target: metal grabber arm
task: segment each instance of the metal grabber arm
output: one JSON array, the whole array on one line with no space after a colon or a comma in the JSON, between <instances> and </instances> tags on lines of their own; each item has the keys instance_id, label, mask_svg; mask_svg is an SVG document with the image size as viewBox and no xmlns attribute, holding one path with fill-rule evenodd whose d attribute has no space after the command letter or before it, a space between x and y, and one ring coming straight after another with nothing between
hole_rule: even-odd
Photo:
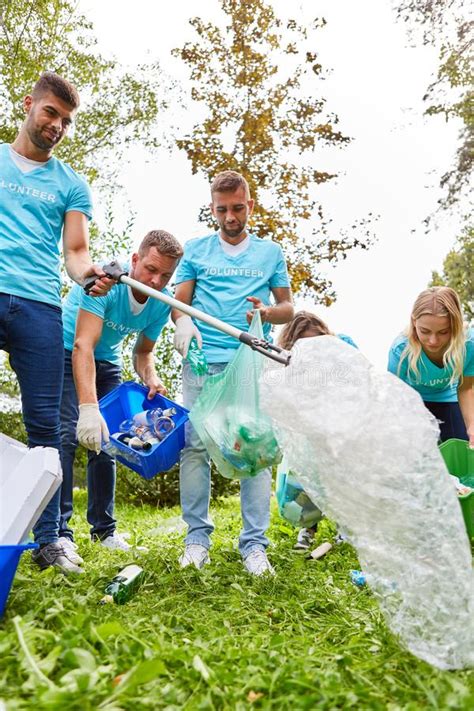
<instances>
[{"instance_id":1,"label":"metal grabber arm","mask_svg":"<svg viewBox=\"0 0 474 711\"><path fill-rule=\"evenodd\" d=\"M202 321L236 339L263 355L287 366L290 362L291 353L264 339L255 338L247 332L238 329L189 305L175 299L140 282L129 277L117 260L114 260L102 267L106 276L120 283L126 284L149 297L165 303L198 320ZM89 293L98 277L94 276L85 280L83 287L85 292Z\"/></svg>"}]
</instances>

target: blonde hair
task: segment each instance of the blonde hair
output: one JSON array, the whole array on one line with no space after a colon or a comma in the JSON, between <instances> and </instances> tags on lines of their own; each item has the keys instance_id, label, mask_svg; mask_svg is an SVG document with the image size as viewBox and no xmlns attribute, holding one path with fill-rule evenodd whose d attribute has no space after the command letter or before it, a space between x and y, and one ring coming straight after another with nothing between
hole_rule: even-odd
<instances>
[{"instance_id":1,"label":"blonde hair","mask_svg":"<svg viewBox=\"0 0 474 711\"><path fill-rule=\"evenodd\" d=\"M296 342L309 327L317 333L314 335L334 335L325 322L313 313L305 311L300 311L295 313L294 318L283 327L278 339L278 345L286 350L290 350Z\"/></svg>"},{"instance_id":2,"label":"blonde hair","mask_svg":"<svg viewBox=\"0 0 474 711\"><path fill-rule=\"evenodd\" d=\"M443 367L452 367L451 385L462 379L466 348L466 335L461 306L458 294L451 287L436 286L425 290L419 294L413 306L409 325L406 331L407 344L401 355L398 371L399 373L403 360L408 359L408 372L412 372L418 381L420 376L419 365L422 351L422 347L416 332L415 323L421 316L428 315L445 317L449 319L451 334L450 342L443 356Z\"/></svg>"}]
</instances>

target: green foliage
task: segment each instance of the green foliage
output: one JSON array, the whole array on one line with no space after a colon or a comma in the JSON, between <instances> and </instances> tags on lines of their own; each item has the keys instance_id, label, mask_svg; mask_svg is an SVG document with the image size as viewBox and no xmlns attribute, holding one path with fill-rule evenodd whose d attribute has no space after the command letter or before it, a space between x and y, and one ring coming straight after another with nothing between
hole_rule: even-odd
<instances>
[{"instance_id":1,"label":"green foliage","mask_svg":"<svg viewBox=\"0 0 474 711\"><path fill-rule=\"evenodd\" d=\"M13 587L5 617L0 624L0 699L5 699L8 711L19 709L137 711L167 709L276 709L283 711L349 709L416 711L423 708L463 711L474 708L473 670L441 672L402 650L386 626L378 606L367 588L359 589L350 582L349 572L359 565L353 549L346 544L338 545L321 562L310 562L290 550L296 536L273 511L269 556L278 572L274 579L254 579L243 571L236 545L241 524L238 499L227 499L211 508L216 527L210 565L200 572L192 569L179 570L177 559L183 545L176 511L158 512L153 508L120 507L118 514L121 529L131 531L131 542L149 545L149 553L124 554L105 550L89 542L83 493L76 497L79 551L85 560L86 574L73 580L50 569L42 573L32 567L27 554L23 556ZM125 565L134 561L146 570L145 583L126 605L98 605L107 582ZM325 521L316 541L330 540L335 528Z\"/></svg>"},{"instance_id":2,"label":"green foliage","mask_svg":"<svg viewBox=\"0 0 474 711\"><path fill-rule=\"evenodd\" d=\"M58 148L56 155L69 163L92 183L97 181L103 190L115 187L117 173L121 167L122 158L128 145L138 142L152 149L158 145L156 130L156 118L166 107L170 88L157 64L139 66L131 72L123 72L116 60L103 57L98 50L91 23L78 11L77 4L68 0L40 0L25 2L21 0L0 1L0 142L12 142L24 118L22 100L31 90L40 73L45 70L55 71L75 84L81 96L83 108L78 114L73 135Z\"/></svg>"},{"instance_id":3,"label":"green foliage","mask_svg":"<svg viewBox=\"0 0 474 711\"><path fill-rule=\"evenodd\" d=\"M144 479L134 472L118 463L117 470L117 501L139 505L147 504L161 508L173 507L179 504L179 464L167 472L160 474L149 480ZM235 494L239 489L239 483L225 478L218 474L216 468L212 465L211 492L211 498L215 500L223 496Z\"/></svg>"},{"instance_id":4,"label":"green foliage","mask_svg":"<svg viewBox=\"0 0 474 711\"><path fill-rule=\"evenodd\" d=\"M474 123L474 114L472 110L474 95L473 89L474 77L472 58L473 34L474 25L468 18L470 3L465 0L393 0L398 17L407 24L409 34L413 36L419 31L424 44L436 44L439 48L439 57L440 61L436 80L430 84L423 98L427 106L426 115L443 114L447 120L454 118L461 119L462 125L456 158L453 166L442 175L440 183L445 192L440 202L440 209L448 209L461 202L469 193L473 169ZM429 227L431 220L431 216L424 220Z\"/></svg>"},{"instance_id":5,"label":"green foliage","mask_svg":"<svg viewBox=\"0 0 474 711\"><path fill-rule=\"evenodd\" d=\"M443 270L442 274L433 271L430 286L444 285L453 288L459 294L464 311L464 313L468 320L474 319L474 227L466 227L454 247L446 256L443 263Z\"/></svg>"},{"instance_id":6,"label":"green foliage","mask_svg":"<svg viewBox=\"0 0 474 711\"><path fill-rule=\"evenodd\" d=\"M295 292L316 294L319 300L329 304L334 297L330 282L320 274L318 264L322 262L334 263L355 246L368 247L367 233L361 237L365 221L353 225L356 236L344 234L331 237L328 223L323 216L323 208L314 196L317 186L337 177L316 165L315 153L321 146L345 146L351 140L339 130L337 116L327 110L326 101L321 94L321 81L325 74L314 49L313 33L326 25L324 18L315 19L310 27L299 25L293 20L283 23L265 0L219 0L229 25L224 30L195 16L190 22L200 39L195 43L188 43L173 52L188 65L192 87L191 98L207 108L207 118L194 126L191 134L178 140L177 146L186 151L194 173L201 172L210 178L223 169L234 169L245 175L256 203L251 225L259 236L272 238L280 242L285 251ZM302 237L311 218L319 223L309 238ZM202 208L200 220L212 226L212 219L207 208Z\"/></svg>"}]
</instances>

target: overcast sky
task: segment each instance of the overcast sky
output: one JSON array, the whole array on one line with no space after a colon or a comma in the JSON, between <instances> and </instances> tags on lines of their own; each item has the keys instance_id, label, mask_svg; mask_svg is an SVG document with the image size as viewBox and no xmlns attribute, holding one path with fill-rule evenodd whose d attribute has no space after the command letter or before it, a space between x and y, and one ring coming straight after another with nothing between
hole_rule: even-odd
<instances>
[{"instance_id":1,"label":"overcast sky","mask_svg":"<svg viewBox=\"0 0 474 711\"><path fill-rule=\"evenodd\" d=\"M276 12L285 13L290 5L292 18L307 23L314 14L326 17L328 25L316 34L316 47L323 66L333 70L321 88L330 110L338 113L343 131L354 139L348 148L323 155L328 164L317 169L337 169L341 178L318 189L324 206L342 226L370 212L381 215L375 227L379 241L368 251L349 253L347 259L329 272L338 294L337 302L327 309L297 299L297 307L310 308L326 319L332 329L350 334L376 366L385 367L389 344L406 324L414 298L427 286L432 270L441 268L444 256L453 245L459 225L455 217L443 221L426 236L420 222L434 209L439 198L438 177L449 168L456 148L459 124L446 122L440 117L424 117L422 97L437 72L437 51L433 48L409 48L404 26L396 24L389 0L336 0L288 2L274 1ZM211 20L220 19L218 0L198 3L186 0L163 4L150 0L134 0L133 4L108 0L80 0L79 9L93 21L102 54L113 54L122 63L130 67L139 62L159 59L164 70L180 79L187 90L185 64L170 56L170 50L195 37L187 19L195 15ZM149 229L164 228L176 235L182 242L208 231L196 221L200 206L208 201L208 186L204 177L194 176L184 153L162 151L151 161L142 149L133 149L129 155L130 163L124 166L122 180L132 209L136 212L134 239L138 242ZM182 119L184 124L195 115L188 112Z\"/></svg>"}]
</instances>

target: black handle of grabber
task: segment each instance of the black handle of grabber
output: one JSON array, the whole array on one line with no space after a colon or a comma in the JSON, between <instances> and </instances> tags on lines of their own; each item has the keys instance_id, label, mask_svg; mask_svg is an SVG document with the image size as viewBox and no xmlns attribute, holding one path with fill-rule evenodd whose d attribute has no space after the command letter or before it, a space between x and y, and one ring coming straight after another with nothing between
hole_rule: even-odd
<instances>
[{"instance_id":1,"label":"black handle of grabber","mask_svg":"<svg viewBox=\"0 0 474 711\"><path fill-rule=\"evenodd\" d=\"M119 282L122 276L126 276L128 272L124 270L117 260L113 260L107 264L103 265L102 268L106 276ZM83 287L86 294L89 295L90 291L96 282L100 278L96 276L91 276L84 280Z\"/></svg>"},{"instance_id":2,"label":"black handle of grabber","mask_svg":"<svg viewBox=\"0 0 474 711\"><path fill-rule=\"evenodd\" d=\"M247 332L240 332L239 340L249 346L254 350L275 361L287 366L289 365L291 358L291 353L263 339L256 338Z\"/></svg>"}]
</instances>

